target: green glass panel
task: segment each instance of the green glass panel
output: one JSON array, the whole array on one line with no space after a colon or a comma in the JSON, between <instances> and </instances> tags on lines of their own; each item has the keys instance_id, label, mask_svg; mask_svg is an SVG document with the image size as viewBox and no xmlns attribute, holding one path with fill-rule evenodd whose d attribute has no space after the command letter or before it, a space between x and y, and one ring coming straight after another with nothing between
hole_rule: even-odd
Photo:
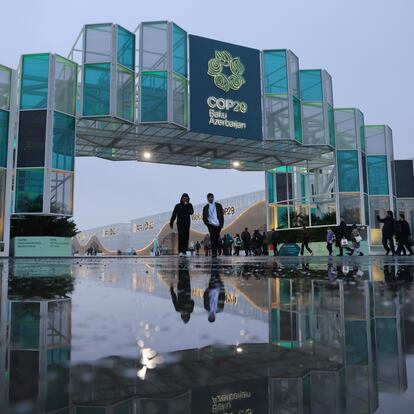
<instances>
[{"instance_id":1,"label":"green glass panel","mask_svg":"<svg viewBox=\"0 0 414 414\"><path fill-rule=\"evenodd\" d=\"M19 213L42 212L43 208L43 193L44 173L44 169L17 169L16 184L16 201L15 212Z\"/></svg>"},{"instance_id":2,"label":"green glass panel","mask_svg":"<svg viewBox=\"0 0 414 414\"><path fill-rule=\"evenodd\" d=\"M301 192L301 197L304 199L306 199L307 195L307 185L306 181L307 175L305 174L300 174Z\"/></svg>"},{"instance_id":3,"label":"green glass panel","mask_svg":"<svg viewBox=\"0 0 414 414\"><path fill-rule=\"evenodd\" d=\"M48 86L49 64L49 54L37 54L35 55L27 55L23 56L21 80L21 88L20 109L31 109L46 108L48 100Z\"/></svg>"},{"instance_id":4,"label":"green glass panel","mask_svg":"<svg viewBox=\"0 0 414 414\"><path fill-rule=\"evenodd\" d=\"M277 206L277 228L281 229L284 228L288 228L288 208L283 206Z\"/></svg>"},{"instance_id":5,"label":"green glass panel","mask_svg":"<svg viewBox=\"0 0 414 414\"><path fill-rule=\"evenodd\" d=\"M54 112L53 140L52 159L52 167L58 169L74 171L74 157L75 135L75 118L58 112Z\"/></svg>"},{"instance_id":6,"label":"green glass panel","mask_svg":"<svg viewBox=\"0 0 414 414\"><path fill-rule=\"evenodd\" d=\"M70 114L75 116L75 110L77 90L77 75L78 69L77 64L60 56L56 56L55 71L54 78L55 76L55 87L54 94L55 110Z\"/></svg>"},{"instance_id":7,"label":"green glass panel","mask_svg":"<svg viewBox=\"0 0 414 414\"><path fill-rule=\"evenodd\" d=\"M389 195L388 179L388 175L387 160L386 156L368 156L367 158L368 172L369 195Z\"/></svg>"},{"instance_id":8,"label":"green glass panel","mask_svg":"<svg viewBox=\"0 0 414 414\"><path fill-rule=\"evenodd\" d=\"M265 88L265 94L287 94L288 92L287 60L286 51L284 50L277 50L273 51L264 51L264 66Z\"/></svg>"},{"instance_id":9,"label":"green glass panel","mask_svg":"<svg viewBox=\"0 0 414 414\"><path fill-rule=\"evenodd\" d=\"M302 141L302 126L301 107L300 100L295 97L293 97L293 98L294 121L295 139L295 140L301 143Z\"/></svg>"},{"instance_id":10,"label":"green glass panel","mask_svg":"<svg viewBox=\"0 0 414 414\"><path fill-rule=\"evenodd\" d=\"M357 115L358 113L357 120L357 127L359 128L360 136L361 149L364 153L366 150L365 132L364 121L364 116L362 112L358 110L357 111Z\"/></svg>"},{"instance_id":11,"label":"green glass panel","mask_svg":"<svg viewBox=\"0 0 414 414\"><path fill-rule=\"evenodd\" d=\"M329 138L329 144L333 147L335 147L336 142L335 135L335 125L334 112L333 108L329 105L328 106L328 118Z\"/></svg>"},{"instance_id":12,"label":"green glass panel","mask_svg":"<svg viewBox=\"0 0 414 414\"><path fill-rule=\"evenodd\" d=\"M339 190L341 192L356 192L360 191L359 179L358 156L357 151L337 151L338 174Z\"/></svg>"},{"instance_id":13,"label":"green glass panel","mask_svg":"<svg viewBox=\"0 0 414 414\"><path fill-rule=\"evenodd\" d=\"M4 109L8 110L10 105L10 97L11 79L11 75L12 73L10 69L1 65L0 66L0 109Z\"/></svg>"},{"instance_id":14,"label":"green glass panel","mask_svg":"<svg viewBox=\"0 0 414 414\"><path fill-rule=\"evenodd\" d=\"M346 353L346 357L347 365L368 365L367 332L367 321L350 320L346 320L345 323L345 331Z\"/></svg>"},{"instance_id":15,"label":"green glass panel","mask_svg":"<svg viewBox=\"0 0 414 414\"><path fill-rule=\"evenodd\" d=\"M118 46L117 55L118 63L134 71L135 69L135 35L132 33L119 26L118 27Z\"/></svg>"},{"instance_id":16,"label":"green glass panel","mask_svg":"<svg viewBox=\"0 0 414 414\"><path fill-rule=\"evenodd\" d=\"M132 122L134 119L134 101L135 95L134 91L135 83L135 73L125 69L118 65L117 72L117 116Z\"/></svg>"},{"instance_id":17,"label":"green glass panel","mask_svg":"<svg viewBox=\"0 0 414 414\"><path fill-rule=\"evenodd\" d=\"M5 111L1 110L0 111L0 167L2 167L6 168L7 166L7 157L8 141L8 137L9 113Z\"/></svg>"},{"instance_id":18,"label":"green glass panel","mask_svg":"<svg viewBox=\"0 0 414 414\"><path fill-rule=\"evenodd\" d=\"M273 174L268 172L267 174L268 182L268 201L269 203L273 203L275 201L274 198L275 193L274 188L274 176Z\"/></svg>"},{"instance_id":19,"label":"green glass panel","mask_svg":"<svg viewBox=\"0 0 414 414\"><path fill-rule=\"evenodd\" d=\"M35 350L39 348L40 308L40 303L30 302L11 302L11 321L10 325L11 333L11 346L14 348Z\"/></svg>"},{"instance_id":20,"label":"green glass panel","mask_svg":"<svg viewBox=\"0 0 414 414\"><path fill-rule=\"evenodd\" d=\"M104 115L110 115L110 63L103 63L101 64L92 64L84 65L83 105L83 116Z\"/></svg>"},{"instance_id":21,"label":"green glass panel","mask_svg":"<svg viewBox=\"0 0 414 414\"><path fill-rule=\"evenodd\" d=\"M183 126L187 126L188 122L188 101L187 84L187 80L184 78L175 74L174 74L172 79L173 85L173 122Z\"/></svg>"},{"instance_id":22,"label":"green glass panel","mask_svg":"<svg viewBox=\"0 0 414 414\"><path fill-rule=\"evenodd\" d=\"M322 78L320 70L300 70L300 85L301 97L302 101L313 102L319 101L323 101Z\"/></svg>"},{"instance_id":23,"label":"green glass panel","mask_svg":"<svg viewBox=\"0 0 414 414\"><path fill-rule=\"evenodd\" d=\"M167 121L167 82L168 84L167 72L161 71L163 72L144 72L141 77L141 122L158 122Z\"/></svg>"},{"instance_id":24,"label":"green glass panel","mask_svg":"<svg viewBox=\"0 0 414 414\"><path fill-rule=\"evenodd\" d=\"M186 32L174 24L173 27L173 71L176 72L185 77L187 77L187 36Z\"/></svg>"}]
</instances>

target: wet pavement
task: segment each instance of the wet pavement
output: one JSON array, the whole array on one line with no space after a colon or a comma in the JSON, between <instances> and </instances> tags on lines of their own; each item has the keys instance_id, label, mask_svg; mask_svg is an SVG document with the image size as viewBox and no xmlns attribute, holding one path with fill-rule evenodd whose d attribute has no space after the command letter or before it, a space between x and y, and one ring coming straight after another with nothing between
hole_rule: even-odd
<instances>
[{"instance_id":1,"label":"wet pavement","mask_svg":"<svg viewBox=\"0 0 414 414\"><path fill-rule=\"evenodd\" d=\"M184 259L162 257L158 258L106 258L0 261L0 412L5 413L150 414L207 413L230 414L300 413L412 413L414 401L414 259L385 257L337 258L219 258L217 262L205 257Z\"/></svg>"}]
</instances>

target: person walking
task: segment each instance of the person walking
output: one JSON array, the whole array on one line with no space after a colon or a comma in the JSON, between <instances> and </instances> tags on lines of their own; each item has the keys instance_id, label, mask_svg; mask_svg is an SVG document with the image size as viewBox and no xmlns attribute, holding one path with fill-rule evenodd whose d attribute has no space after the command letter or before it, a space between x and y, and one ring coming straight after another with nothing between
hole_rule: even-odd
<instances>
[{"instance_id":1,"label":"person walking","mask_svg":"<svg viewBox=\"0 0 414 414\"><path fill-rule=\"evenodd\" d=\"M276 257L278 254L278 248L279 240L279 236L278 232L274 229L272 229L271 236L271 242L273 246L274 254Z\"/></svg>"},{"instance_id":2,"label":"person walking","mask_svg":"<svg viewBox=\"0 0 414 414\"><path fill-rule=\"evenodd\" d=\"M250 252L251 236L249 232L247 226L241 234L241 237L246 256L249 256Z\"/></svg>"},{"instance_id":3,"label":"person walking","mask_svg":"<svg viewBox=\"0 0 414 414\"><path fill-rule=\"evenodd\" d=\"M377 220L381 223L383 223L382 234L382 243L387 255L391 252L394 257L395 253L395 249L393 237L395 233L395 222L392 211L387 211L387 216L381 219L378 215Z\"/></svg>"},{"instance_id":4,"label":"person walking","mask_svg":"<svg viewBox=\"0 0 414 414\"><path fill-rule=\"evenodd\" d=\"M348 253L349 257L353 255L353 253L358 253L360 257L364 255L360 247L361 247L360 244L362 240L362 238L356 225L357 224L353 224L352 229L351 235L352 239L352 249L350 253Z\"/></svg>"},{"instance_id":5,"label":"person walking","mask_svg":"<svg viewBox=\"0 0 414 414\"><path fill-rule=\"evenodd\" d=\"M190 198L187 193L183 193L180 200L180 203L177 204L174 209L170 221L170 227L172 230L175 219L177 221L179 252L179 256L186 256L188 245L189 239L189 235L191 220L191 216L194 212L193 206L190 202Z\"/></svg>"},{"instance_id":6,"label":"person walking","mask_svg":"<svg viewBox=\"0 0 414 414\"><path fill-rule=\"evenodd\" d=\"M254 230L251 242L252 251L254 255L255 256L259 256L261 253L261 235L257 229L255 230Z\"/></svg>"},{"instance_id":7,"label":"person walking","mask_svg":"<svg viewBox=\"0 0 414 414\"><path fill-rule=\"evenodd\" d=\"M217 257L218 240L220 236L220 232L224 225L224 212L223 208L221 204L214 201L214 196L211 192L207 196L208 203L204 206L203 211L203 221L209 230L211 243L211 247L212 257Z\"/></svg>"},{"instance_id":8,"label":"person walking","mask_svg":"<svg viewBox=\"0 0 414 414\"><path fill-rule=\"evenodd\" d=\"M234 239L234 245L235 255L239 257L241 245L242 242L239 234L237 233Z\"/></svg>"},{"instance_id":9,"label":"person walking","mask_svg":"<svg viewBox=\"0 0 414 414\"><path fill-rule=\"evenodd\" d=\"M344 218L342 216L340 219L340 225L339 225L336 237L336 245L339 249L339 253L338 256L343 256L343 251L344 249L348 251L349 252L353 250L347 245L348 243L348 229Z\"/></svg>"},{"instance_id":10,"label":"person walking","mask_svg":"<svg viewBox=\"0 0 414 414\"><path fill-rule=\"evenodd\" d=\"M405 219L404 213L399 213L399 219L397 223L398 229L397 237L398 243L396 254L400 256L402 252L406 256L405 248L407 249L410 255L413 255L414 253L410 244L409 239L411 235L411 232L409 224Z\"/></svg>"},{"instance_id":11,"label":"person walking","mask_svg":"<svg viewBox=\"0 0 414 414\"><path fill-rule=\"evenodd\" d=\"M195 243L196 256L199 256L199 254L201 246L200 242L197 239L196 245Z\"/></svg>"},{"instance_id":12,"label":"person walking","mask_svg":"<svg viewBox=\"0 0 414 414\"><path fill-rule=\"evenodd\" d=\"M229 256L232 256L234 240L230 233L227 233L226 236L227 251Z\"/></svg>"},{"instance_id":13,"label":"person walking","mask_svg":"<svg viewBox=\"0 0 414 414\"><path fill-rule=\"evenodd\" d=\"M263 242L262 243L262 249L263 255L267 256L268 254L268 240L267 233L265 232L263 232L262 237Z\"/></svg>"},{"instance_id":14,"label":"person walking","mask_svg":"<svg viewBox=\"0 0 414 414\"><path fill-rule=\"evenodd\" d=\"M335 240L335 236L331 228L328 228L327 233L326 239L327 241L327 249L329 253L329 256L332 256L333 252L333 244Z\"/></svg>"},{"instance_id":15,"label":"person walking","mask_svg":"<svg viewBox=\"0 0 414 414\"><path fill-rule=\"evenodd\" d=\"M301 252L301 256L305 255L304 254L304 250L306 247L306 249L313 257L313 252L309 247L310 236L309 231L305 225L303 225L302 232L302 237Z\"/></svg>"}]
</instances>

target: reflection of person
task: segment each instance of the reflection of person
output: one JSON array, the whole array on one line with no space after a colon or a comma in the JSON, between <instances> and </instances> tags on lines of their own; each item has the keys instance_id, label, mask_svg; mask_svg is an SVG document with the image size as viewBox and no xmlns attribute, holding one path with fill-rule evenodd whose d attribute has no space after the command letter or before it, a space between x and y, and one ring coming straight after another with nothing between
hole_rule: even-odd
<instances>
[{"instance_id":1,"label":"reflection of person","mask_svg":"<svg viewBox=\"0 0 414 414\"><path fill-rule=\"evenodd\" d=\"M203 222L207 227L210 233L211 249L212 257L217 257L218 241L222 227L224 226L224 213L223 208L221 204L214 201L214 196L211 192L207 196L208 203L204 206L203 211Z\"/></svg>"},{"instance_id":2,"label":"reflection of person","mask_svg":"<svg viewBox=\"0 0 414 414\"><path fill-rule=\"evenodd\" d=\"M208 313L208 321L212 323L216 318L216 314L223 311L224 307L225 297L225 291L224 284L221 279L217 267L213 265L211 271L211 275L208 286L204 293L203 297L204 303L204 307Z\"/></svg>"},{"instance_id":3,"label":"reflection of person","mask_svg":"<svg viewBox=\"0 0 414 414\"><path fill-rule=\"evenodd\" d=\"M184 323L188 323L194 308L194 302L191 298L191 291L190 276L188 270L187 264L184 260L184 263L180 263L178 272L177 295L175 292L172 283L170 289L171 297L176 311L179 312Z\"/></svg>"},{"instance_id":4,"label":"reflection of person","mask_svg":"<svg viewBox=\"0 0 414 414\"><path fill-rule=\"evenodd\" d=\"M187 251L189 239L190 224L191 222L190 217L194 212L192 204L190 202L189 194L185 193L181 197L180 202L175 207L172 214L170 221L170 226L172 230L173 224L177 218L177 224L179 244L179 256L185 256Z\"/></svg>"},{"instance_id":5,"label":"reflection of person","mask_svg":"<svg viewBox=\"0 0 414 414\"><path fill-rule=\"evenodd\" d=\"M377 215L377 220L381 223L383 223L382 234L382 240L383 246L386 251L387 256L391 250L392 255L395 255L395 250L393 236L395 233L395 222L392 211L387 211L386 217L382 219Z\"/></svg>"},{"instance_id":6,"label":"reflection of person","mask_svg":"<svg viewBox=\"0 0 414 414\"><path fill-rule=\"evenodd\" d=\"M153 243L153 250L154 256L160 256L160 247L158 237L155 237Z\"/></svg>"}]
</instances>

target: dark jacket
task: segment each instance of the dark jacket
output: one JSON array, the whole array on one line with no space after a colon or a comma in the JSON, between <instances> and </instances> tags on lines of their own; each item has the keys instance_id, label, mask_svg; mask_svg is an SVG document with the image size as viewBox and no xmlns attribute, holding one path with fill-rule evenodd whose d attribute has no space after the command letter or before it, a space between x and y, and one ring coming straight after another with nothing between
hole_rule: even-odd
<instances>
[{"instance_id":1,"label":"dark jacket","mask_svg":"<svg viewBox=\"0 0 414 414\"><path fill-rule=\"evenodd\" d=\"M182 201L185 196L189 198L188 194L184 193L181 198L180 203L176 205L174 209L170 221L172 225L177 218L177 227L181 228L184 227L190 227L191 221L191 216L194 212L193 205L189 202L188 204L184 204Z\"/></svg>"},{"instance_id":2,"label":"dark jacket","mask_svg":"<svg viewBox=\"0 0 414 414\"><path fill-rule=\"evenodd\" d=\"M279 242L279 235L277 231L275 230L271 232L271 241L273 245L277 245Z\"/></svg>"},{"instance_id":3,"label":"dark jacket","mask_svg":"<svg viewBox=\"0 0 414 414\"><path fill-rule=\"evenodd\" d=\"M174 307L177 312L185 312L192 313L194 308L194 300L191 299L191 293L190 276L188 270L185 268L180 268L179 271L177 289L177 295L172 287L170 288L170 292Z\"/></svg>"},{"instance_id":4,"label":"dark jacket","mask_svg":"<svg viewBox=\"0 0 414 414\"><path fill-rule=\"evenodd\" d=\"M347 225L346 224L346 223L341 221L339 226L338 227L336 237L336 245L337 247L341 247L341 241L343 237L348 238L348 234L349 234Z\"/></svg>"},{"instance_id":5,"label":"dark jacket","mask_svg":"<svg viewBox=\"0 0 414 414\"><path fill-rule=\"evenodd\" d=\"M398 220L397 223L398 234L397 235L400 240L407 240L408 238L411 234L411 232L409 224L406 220Z\"/></svg>"},{"instance_id":6,"label":"dark jacket","mask_svg":"<svg viewBox=\"0 0 414 414\"><path fill-rule=\"evenodd\" d=\"M241 234L241 238L243 242L243 244L247 247L249 247L251 239L251 236L249 232L247 231L243 231Z\"/></svg>"},{"instance_id":7,"label":"dark jacket","mask_svg":"<svg viewBox=\"0 0 414 414\"><path fill-rule=\"evenodd\" d=\"M310 240L310 234L308 229L302 229L302 242L304 243L308 243Z\"/></svg>"},{"instance_id":8,"label":"dark jacket","mask_svg":"<svg viewBox=\"0 0 414 414\"><path fill-rule=\"evenodd\" d=\"M221 228L222 227L224 226L224 212L223 208L221 204L216 202L215 205L216 205L217 217ZM208 219L209 217L209 204L206 204L203 209L203 221L205 225L209 225Z\"/></svg>"},{"instance_id":9,"label":"dark jacket","mask_svg":"<svg viewBox=\"0 0 414 414\"><path fill-rule=\"evenodd\" d=\"M383 234L386 235L391 236L395 234L395 221L393 217L388 217L388 216L382 219L378 216L377 215L377 219L379 222L384 224L382 230Z\"/></svg>"}]
</instances>

